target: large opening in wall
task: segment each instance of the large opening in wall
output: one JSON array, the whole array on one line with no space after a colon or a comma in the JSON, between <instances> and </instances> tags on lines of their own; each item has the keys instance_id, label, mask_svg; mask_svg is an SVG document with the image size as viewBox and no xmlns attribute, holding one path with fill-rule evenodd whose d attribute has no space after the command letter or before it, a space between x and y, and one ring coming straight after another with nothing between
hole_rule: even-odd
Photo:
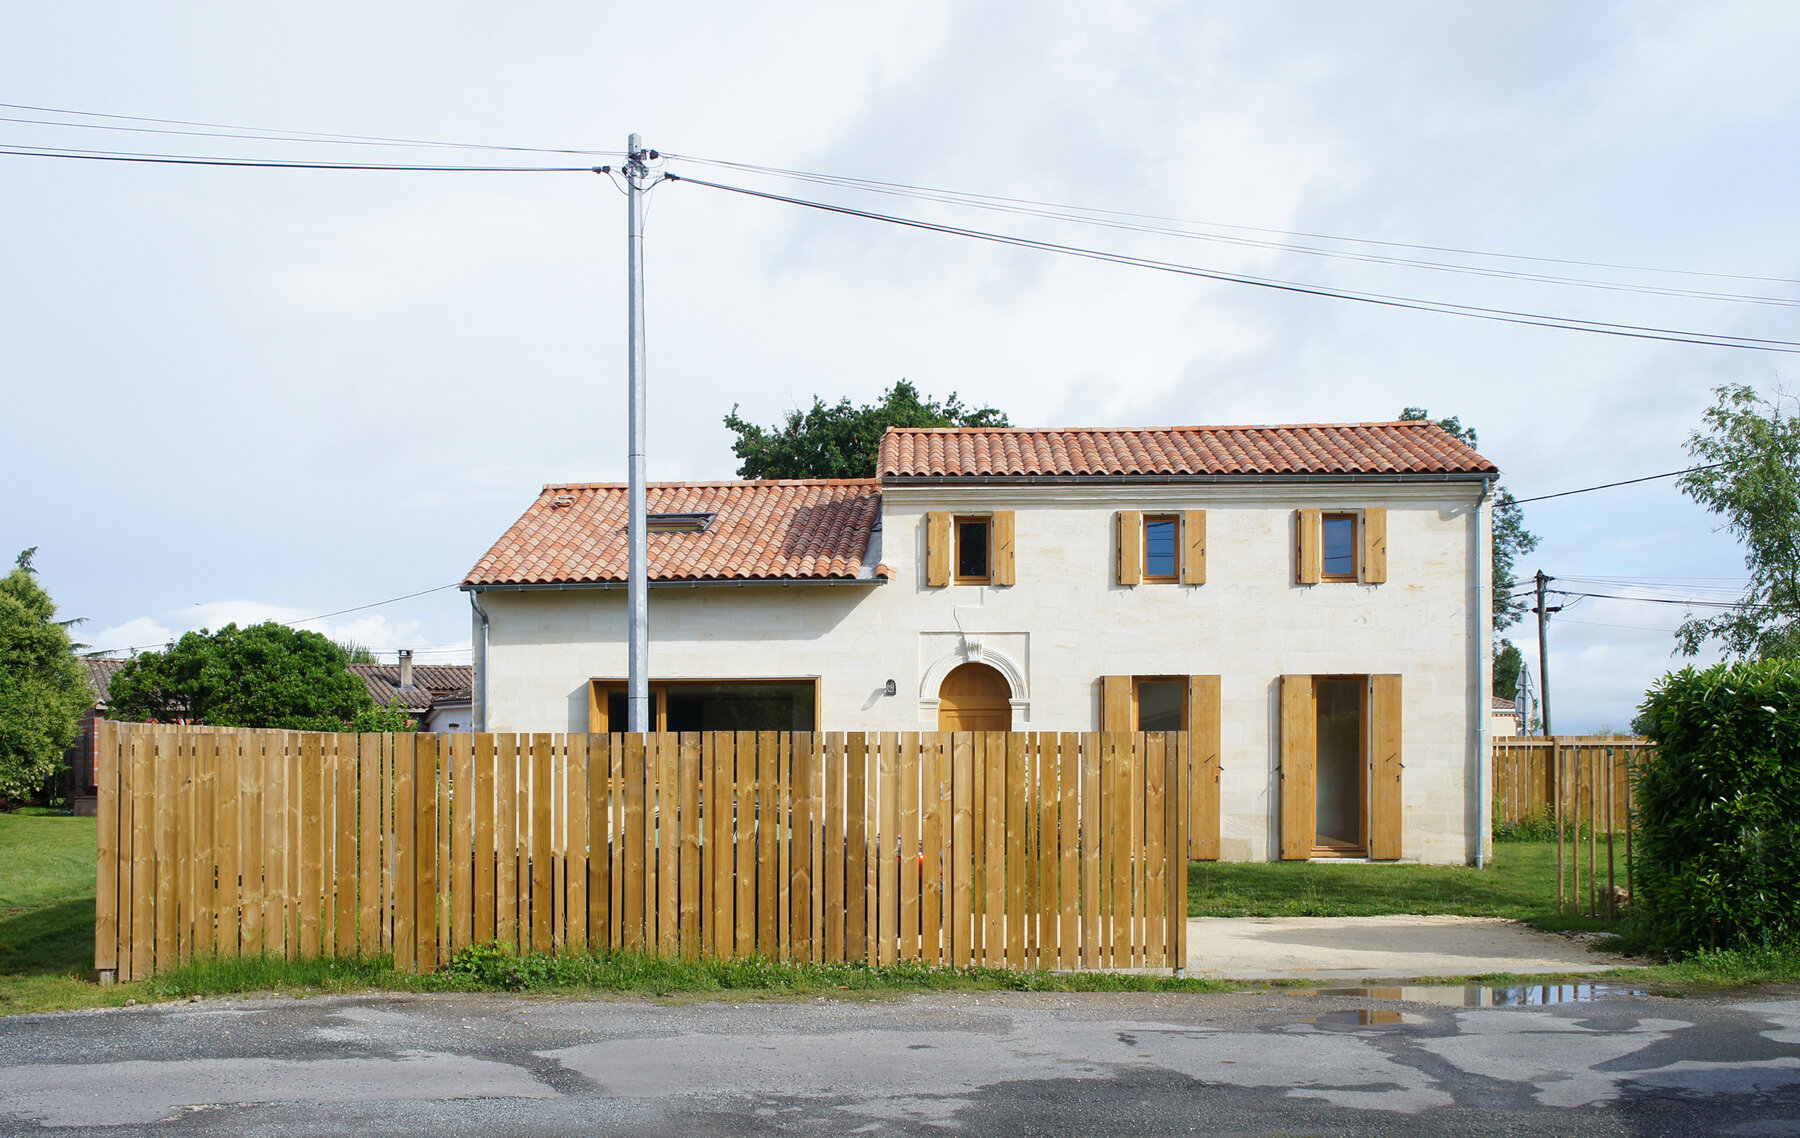
<instances>
[{"instance_id":1,"label":"large opening in wall","mask_svg":"<svg viewBox=\"0 0 1800 1138\"><path fill-rule=\"evenodd\" d=\"M1367 832L1364 694L1368 683L1364 677L1319 677L1315 682L1316 721L1315 856L1363 856L1366 852Z\"/></svg>"},{"instance_id":2,"label":"large opening in wall","mask_svg":"<svg viewBox=\"0 0 1800 1138\"><path fill-rule=\"evenodd\" d=\"M818 729L818 679L775 679L654 681L650 686L652 730L678 732L721 731L814 731ZM590 732L623 733L628 722L626 681L595 679L590 684Z\"/></svg>"}]
</instances>

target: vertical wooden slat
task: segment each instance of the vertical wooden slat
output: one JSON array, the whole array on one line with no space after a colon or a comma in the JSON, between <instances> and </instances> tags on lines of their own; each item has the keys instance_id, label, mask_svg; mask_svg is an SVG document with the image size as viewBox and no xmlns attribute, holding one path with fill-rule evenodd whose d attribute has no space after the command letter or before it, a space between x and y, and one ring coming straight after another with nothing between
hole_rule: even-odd
<instances>
[{"instance_id":1,"label":"vertical wooden slat","mask_svg":"<svg viewBox=\"0 0 1800 1138\"><path fill-rule=\"evenodd\" d=\"M679 920L680 954L685 958L698 958L701 948L700 910L701 850L700 789L702 775L700 736L696 733L683 733L679 738L679 766L677 777L679 792L680 866L679 885Z\"/></svg>"},{"instance_id":2,"label":"vertical wooden slat","mask_svg":"<svg viewBox=\"0 0 1800 1138\"><path fill-rule=\"evenodd\" d=\"M710 765L712 793L708 800L708 844L714 849L710 859L713 870L710 943L712 954L721 959L730 958L735 952L735 879L736 851L733 826L736 786L736 752L733 734L721 732L707 734L705 746Z\"/></svg>"},{"instance_id":3,"label":"vertical wooden slat","mask_svg":"<svg viewBox=\"0 0 1800 1138\"><path fill-rule=\"evenodd\" d=\"M336 950L335 930L337 907L336 817L334 808L338 776L338 737L336 733L309 733L309 737L317 738L319 757L317 781L319 819L316 831L320 882L319 945L318 956L331 956Z\"/></svg>"},{"instance_id":4,"label":"vertical wooden slat","mask_svg":"<svg viewBox=\"0 0 1800 1138\"><path fill-rule=\"evenodd\" d=\"M1081 817L1079 809L1080 759L1080 736L1072 733L1060 733L1056 743L1056 768L1059 793L1057 835L1058 883L1057 903L1060 914L1058 933L1058 966L1065 970L1073 970L1081 964L1079 952L1081 941L1080 913L1081 873L1080 848Z\"/></svg>"},{"instance_id":5,"label":"vertical wooden slat","mask_svg":"<svg viewBox=\"0 0 1800 1138\"><path fill-rule=\"evenodd\" d=\"M306 833L305 816L307 769L303 734L296 731L283 731L282 735L286 772L292 788L287 796L288 874L282 893L286 914L288 957L292 959L303 956L301 931L303 880L306 866L305 853L310 836Z\"/></svg>"},{"instance_id":6,"label":"vertical wooden slat","mask_svg":"<svg viewBox=\"0 0 1800 1138\"><path fill-rule=\"evenodd\" d=\"M984 921L983 960L988 966L1003 967L1006 963L1006 933L1005 926L1007 883L1006 813L1007 805L1006 769L1006 735L998 732L982 732L978 741L978 751L984 770L984 823L985 840L983 844L984 871L982 876Z\"/></svg>"},{"instance_id":7,"label":"vertical wooden slat","mask_svg":"<svg viewBox=\"0 0 1800 1138\"><path fill-rule=\"evenodd\" d=\"M615 949L617 945L611 935L611 831L614 823L610 812L611 750L608 735L590 734L587 738L587 778L585 798L587 853L588 944L593 948Z\"/></svg>"},{"instance_id":8,"label":"vertical wooden slat","mask_svg":"<svg viewBox=\"0 0 1800 1138\"><path fill-rule=\"evenodd\" d=\"M616 949L625 946L625 885L624 880L627 855L625 827L625 735L621 733L608 733L609 763L609 808L611 821L610 864L610 942Z\"/></svg>"},{"instance_id":9,"label":"vertical wooden slat","mask_svg":"<svg viewBox=\"0 0 1800 1138\"><path fill-rule=\"evenodd\" d=\"M449 938L449 952L475 944L473 895L475 862L474 831L475 785L473 735L460 733L452 736L452 807L450 831L450 882L453 917Z\"/></svg>"},{"instance_id":10,"label":"vertical wooden slat","mask_svg":"<svg viewBox=\"0 0 1800 1138\"><path fill-rule=\"evenodd\" d=\"M533 733L530 745L530 796L522 817L528 820L530 831L528 847L530 853L529 934L530 948L537 952L550 952L553 947L552 924L554 915L552 877L553 862L552 851L554 793L552 783L552 737L545 733Z\"/></svg>"},{"instance_id":11,"label":"vertical wooden slat","mask_svg":"<svg viewBox=\"0 0 1800 1138\"><path fill-rule=\"evenodd\" d=\"M942 736L934 732L920 735L921 795L919 935L921 958L931 964L944 965L950 962L948 943L944 937L944 875L947 858L949 801L949 766L944 756Z\"/></svg>"},{"instance_id":12,"label":"vertical wooden slat","mask_svg":"<svg viewBox=\"0 0 1800 1138\"><path fill-rule=\"evenodd\" d=\"M1170 966L1175 969L1187 969L1187 850L1192 842L1187 828L1193 812L1190 800L1193 765L1185 751L1191 740L1180 739L1177 748L1167 756L1165 789L1168 796L1169 836L1166 847L1171 863L1168 885L1167 909L1169 924Z\"/></svg>"},{"instance_id":13,"label":"vertical wooden slat","mask_svg":"<svg viewBox=\"0 0 1800 1138\"><path fill-rule=\"evenodd\" d=\"M868 849L868 799L870 759L867 733L851 732L846 735L846 788L845 951L847 961L858 962L866 960L869 946Z\"/></svg>"},{"instance_id":14,"label":"vertical wooden slat","mask_svg":"<svg viewBox=\"0 0 1800 1138\"><path fill-rule=\"evenodd\" d=\"M263 876L266 853L262 835L263 813L261 771L261 732L240 733L237 760L238 795L238 871L241 881L239 895L240 951L243 956L260 956L264 951L262 934Z\"/></svg>"},{"instance_id":15,"label":"vertical wooden slat","mask_svg":"<svg viewBox=\"0 0 1800 1138\"><path fill-rule=\"evenodd\" d=\"M677 735L661 732L657 737L656 760L657 804L656 913L657 929L655 941L659 955L672 958L678 953L679 916L677 892L680 884L678 814L679 789L677 783L679 745Z\"/></svg>"},{"instance_id":16,"label":"vertical wooden slat","mask_svg":"<svg viewBox=\"0 0 1800 1138\"><path fill-rule=\"evenodd\" d=\"M647 813L645 735L636 733L623 735L624 755L622 779L625 826L622 841L624 848L621 927L624 948L630 951L644 951L649 947L646 942L646 897L645 830Z\"/></svg>"},{"instance_id":17,"label":"vertical wooden slat","mask_svg":"<svg viewBox=\"0 0 1800 1138\"><path fill-rule=\"evenodd\" d=\"M417 824L419 803L416 737L410 733L396 733L390 737L393 756L393 811L392 816L394 895L392 947L396 969L407 972L416 971L418 942L416 933L417 897L420 849L417 837Z\"/></svg>"},{"instance_id":18,"label":"vertical wooden slat","mask_svg":"<svg viewBox=\"0 0 1800 1138\"><path fill-rule=\"evenodd\" d=\"M1110 859L1113 874L1111 892L1111 967L1130 967L1133 943L1132 928L1132 877L1134 861L1134 828L1132 824L1132 809L1135 799L1132 786L1134 743L1137 735L1121 733L1112 737L1105 751L1105 760L1111 768L1112 778L1108 786L1111 792L1109 837L1112 848Z\"/></svg>"},{"instance_id":19,"label":"vertical wooden slat","mask_svg":"<svg viewBox=\"0 0 1800 1138\"><path fill-rule=\"evenodd\" d=\"M394 954L393 927L397 905L395 888L396 858L394 831L395 782L397 751L394 735L380 734L378 738L379 755L377 777L379 786L376 804L376 820L381 862L378 926L379 952L390 957Z\"/></svg>"},{"instance_id":20,"label":"vertical wooden slat","mask_svg":"<svg viewBox=\"0 0 1800 1138\"><path fill-rule=\"evenodd\" d=\"M521 947L520 881L519 876L520 751L518 734L504 733L496 735L495 816L496 865L496 939L500 945L516 950Z\"/></svg>"},{"instance_id":21,"label":"vertical wooden slat","mask_svg":"<svg viewBox=\"0 0 1800 1138\"><path fill-rule=\"evenodd\" d=\"M813 875L813 857L816 844L817 808L814 781L818 761L812 733L796 733L792 740L791 775L792 792L791 841L792 889L789 899L791 950L794 959L804 962L814 960L816 951L815 930L812 922L813 896L820 884Z\"/></svg>"},{"instance_id":22,"label":"vertical wooden slat","mask_svg":"<svg viewBox=\"0 0 1800 1138\"><path fill-rule=\"evenodd\" d=\"M478 732L472 739L474 778L474 831L472 877L472 935L474 943L486 944L498 938L497 920L497 806L498 762L495 734Z\"/></svg>"},{"instance_id":23,"label":"vertical wooden slat","mask_svg":"<svg viewBox=\"0 0 1800 1138\"><path fill-rule=\"evenodd\" d=\"M770 730L756 733L756 796L755 837L756 859L756 953L771 957L777 954L778 857L777 852L778 824L776 806L779 757L779 736Z\"/></svg>"},{"instance_id":24,"label":"vertical wooden slat","mask_svg":"<svg viewBox=\"0 0 1800 1138\"><path fill-rule=\"evenodd\" d=\"M569 734L565 739L563 852L566 876L564 903L563 943L571 952L585 952L588 947L588 812L586 804L589 784L588 767L588 734Z\"/></svg>"},{"instance_id":25,"label":"vertical wooden slat","mask_svg":"<svg viewBox=\"0 0 1800 1138\"><path fill-rule=\"evenodd\" d=\"M156 857L162 829L161 773L157 768L155 739L148 730L135 730L130 738L130 755L132 787L132 839L130 980L137 980L149 975L155 966L156 905L159 895Z\"/></svg>"},{"instance_id":26,"label":"vertical wooden slat","mask_svg":"<svg viewBox=\"0 0 1800 1138\"><path fill-rule=\"evenodd\" d=\"M809 810L813 820L812 867L813 895L810 915L814 961L824 960L827 890L821 887L826 881L826 857L825 825L827 774L823 735L815 733L812 737L812 767L810 771Z\"/></svg>"},{"instance_id":27,"label":"vertical wooden slat","mask_svg":"<svg viewBox=\"0 0 1800 1138\"><path fill-rule=\"evenodd\" d=\"M334 953L343 957L355 956L358 951L358 906L357 815L356 811L358 736L352 732L337 735L336 779L333 795L332 811L335 823L334 854L336 904L334 936Z\"/></svg>"},{"instance_id":28,"label":"vertical wooden slat","mask_svg":"<svg viewBox=\"0 0 1800 1138\"><path fill-rule=\"evenodd\" d=\"M950 821L950 857L945 871L946 887L951 895L949 931L951 962L956 968L967 968L972 962L974 845L976 838L974 827L975 769L974 734L954 731L948 738L951 755L952 807Z\"/></svg>"},{"instance_id":29,"label":"vertical wooden slat","mask_svg":"<svg viewBox=\"0 0 1800 1138\"><path fill-rule=\"evenodd\" d=\"M757 736L752 732L736 732L733 737L734 825L733 951L735 955L750 955L756 951L756 906L757 866L755 862L757 834L756 830Z\"/></svg>"},{"instance_id":30,"label":"vertical wooden slat","mask_svg":"<svg viewBox=\"0 0 1800 1138\"><path fill-rule=\"evenodd\" d=\"M215 949L220 955L241 956L241 917L242 893L241 854L241 787L240 736L232 735L225 738L220 752L217 779L217 824L216 845L219 871L218 942Z\"/></svg>"},{"instance_id":31,"label":"vertical wooden slat","mask_svg":"<svg viewBox=\"0 0 1800 1138\"><path fill-rule=\"evenodd\" d=\"M1169 737L1159 732L1144 734L1141 768L1144 776L1144 797L1141 807L1135 808L1143 819L1144 844L1144 866L1142 894L1144 967L1165 967L1167 956L1167 886L1169 866L1165 844L1167 808L1165 778Z\"/></svg>"},{"instance_id":32,"label":"vertical wooden slat","mask_svg":"<svg viewBox=\"0 0 1800 1138\"><path fill-rule=\"evenodd\" d=\"M438 843L440 763L439 736L429 733L420 733L415 740L415 770L416 820L413 838L417 848L417 876L414 925L416 938L415 967L422 973L434 972L438 964L439 847Z\"/></svg>"},{"instance_id":33,"label":"vertical wooden slat","mask_svg":"<svg viewBox=\"0 0 1800 1138\"><path fill-rule=\"evenodd\" d=\"M1102 863L1105 852L1102 829L1101 766L1101 734L1083 732L1080 737L1079 771L1081 892L1080 897L1080 967L1090 969L1101 967L1101 949L1102 911L1101 907Z\"/></svg>"},{"instance_id":34,"label":"vertical wooden slat","mask_svg":"<svg viewBox=\"0 0 1800 1138\"><path fill-rule=\"evenodd\" d=\"M119 966L120 852L120 818L119 737L116 723L100 721L94 724L94 752L95 781L98 788L96 856L95 969L100 972L117 971Z\"/></svg>"},{"instance_id":35,"label":"vertical wooden slat","mask_svg":"<svg viewBox=\"0 0 1800 1138\"><path fill-rule=\"evenodd\" d=\"M217 952L216 924L217 892L217 771L220 760L221 735L208 733L195 740L195 770L193 799L195 807L193 865L194 896L193 951L196 956L211 956Z\"/></svg>"},{"instance_id":36,"label":"vertical wooden slat","mask_svg":"<svg viewBox=\"0 0 1800 1138\"><path fill-rule=\"evenodd\" d=\"M196 785L195 737L179 732L169 732L166 739L175 758L176 833L173 840L174 891L172 908L174 959L186 960L192 953L193 920L195 899L194 839L196 835L194 798ZM160 959L157 967L165 967Z\"/></svg>"},{"instance_id":37,"label":"vertical wooden slat","mask_svg":"<svg viewBox=\"0 0 1800 1138\"><path fill-rule=\"evenodd\" d=\"M441 733L438 737L438 771L436 781L436 825L437 835L436 852L437 878L434 896L436 906L435 941L437 948L436 963L440 966L448 961L451 951L451 937L453 921L452 895L451 833L453 822L452 783L453 769L452 735Z\"/></svg>"},{"instance_id":38,"label":"vertical wooden slat","mask_svg":"<svg viewBox=\"0 0 1800 1138\"><path fill-rule=\"evenodd\" d=\"M1007 804L1001 824L1004 841L1005 873L1004 933L1006 966L1013 969L1025 967L1025 937L1026 925L1025 890L1027 879L1027 837L1028 833L1026 739L1022 733L1007 733L1000 737L1004 740L1005 773L1000 798Z\"/></svg>"},{"instance_id":39,"label":"vertical wooden slat","mask_svg":"<svg viewBox=\"0 0 1800 1138\"><path fill-rule=\"evenodd\" d=\"M291 777L285 734L273 732L261 732L263 747L260 767L264 806L264 839L268 855L265 867L263 890L263 932L267 955L287 958L291 947L287 905L291 839L289 799L298 793Z\"/></svg>"},{"instance_id":40,"label":"vertical wooden slat","mask_svg":"<svg viewBox=\"0 0 1800 1138\"><path fill-rule=\"evenodd\" d=\"M899 935L898 958L907 961L918 960L920 949L920 889L921 863L920 802L924 780L919 736L914 732L901 737L898 760L899 818L898 880L899 898Z\"/></svg>"},{"instance_id":41,"label":"vertical wooden slat","mask_svg":"<svg viewBox=\"0 0 1800 1138\"><path fill-rule=\"evenodd\" d=\"M777 920L777 956L782 959L791 959L793 927L791 907L792 900L793 848L792 834L794 734L784 732L779 735L777 764L776 815L776 842L778 859L776 908Z\"/></svg>"},{"instance_id":42,"label":"vertical wooden slat","mask_svg":"<svg viewBox=\"0 0 1800 1138\"><path fill-rule=\"evenodd\" d=\"M380 783L379 774L381 739L377 733L363 733L357 737L355 822L357 826L358 907L356 952L365 957L372 957L380 951L379 918L381 879L385 875L382 862L377 797Z\"/></svg>"},{"instance_id":43,"label":"vertical wooden slat","mask_svg":"<svg viewBox=\"0 0 1800 1138\"><path fill-rule=\"evenodd\" d=\"M882 732L879 737L878 803L879 811L878 832L872 846L877 859L879 918L877 930L878 963L892 965L899 957L900 885L900 768L899 735L893 732Z\"/></svg>"},{"instance_id":44,"label":"vertical wooden slat","mask_svg":"<svg viewBox=\"0 0 1800 1138\"><path fill-rule=\"evenodd\" d=\"M324 866L324 820L323 807L325 755L320 734L308 732L301 735L301 788L299 953L302 958L316 958L321 953L321 904L325 887Z\"/></svg>"}]
</instances>

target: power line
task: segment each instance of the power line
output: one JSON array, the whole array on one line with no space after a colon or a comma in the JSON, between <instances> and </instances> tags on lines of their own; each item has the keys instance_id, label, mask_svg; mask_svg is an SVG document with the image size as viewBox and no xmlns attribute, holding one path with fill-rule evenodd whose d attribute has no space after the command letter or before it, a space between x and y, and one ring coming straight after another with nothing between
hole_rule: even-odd
<instances>
[{"instance_id":1,"label":"power line","mask_svg":"<svg viewBox=\"0 0 1800 1138\"><path fill-rule=\"evenodd\" d=\"M70 116L193 127L204 127L233 133L206 135L196 132L19 118L0 118L4 121L63 127L148 133L255 139L279 141L483 150L610 157L622 157L623 152L425 140L391 137L290 130L142 116L111 114L22 104L0 103L0 108Z\"/></svg>"},{"instance_id":2,"label":"power line","mask_svg":"<svg viewBox=\"0 0 1800 1138\"><path fill-rule=\"evenodd\" d=\"M983 231L846 207L683 176L667 175L667 180L838 214L1038 251L1292 293L1367 303L1386 307L1468 317L1506 323L1616 336L1627 338L1793 354L1800 353L1800 342L1699 332L1574 318L1303 284Z\"/></svg>"},{"instance_id":3,"label":"power line","mask_svg":"<svg viewBox=\"0 0 1800 1138\"><path fill-rule=\"evenodd\" d=\"M1779 284L1800 285L1800 279L1744 274L1735 274L1485 251L1458 247L1392 241L1192 220L1153 214L1140 213L909 185L900 183L825 174L663 152L670 159L832 185L919 195L938 195L974 202L988 202L1081 213L1224 229L1302 239L1354 243L1425 252L1591 268Z\"/></svg>"},{"instance_id":4,"label":"power line","mask_svg":"<svg viewBox=\"0 0 1800 1138\"><path fill-rule=\"evenodd\" d=\"M374 608L458 587L460 582L430 588L378 601L308 617L274 622L283 626L290 627ZM148 645L102 649L85 652L85 656L102 656L125 652L133 653L160 647L152 643Z\"/></svg>"},{"instance_id":5,"label":"power line","mask_svg":"<svg viewBox=\"0 0 1800 1138\"><path fill-rule=\"evenodd\" d=\"M24 147L0 143L0 156L4 155L136 163L224 167L373 171L493 173L593 173L594 167L434 165L389 163L341 163L290 161L263 159L239 159L205 156L159 154L146 152L125 152L53 147Z\"/></svg>"},{"instance_id":6,"label":"power line","mask_svg":"<svg viewBox=\"0 0 1800 1138\"><path fill-rule=\"evenodd\" d=\"M1727 462L1718 462L1647 476L1573 490L1515 500L1515 504L1522 504L1584 493L1670 477L1725 466Z\"/></svg>"}]
</instances>

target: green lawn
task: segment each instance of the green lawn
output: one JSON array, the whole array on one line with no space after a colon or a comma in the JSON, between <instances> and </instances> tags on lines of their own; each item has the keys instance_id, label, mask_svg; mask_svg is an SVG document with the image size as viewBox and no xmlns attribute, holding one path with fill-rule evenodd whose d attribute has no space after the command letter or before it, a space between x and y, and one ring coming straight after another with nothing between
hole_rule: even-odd
<instances>
[{"instance_id":1,"label":"green lawn","mask_svg":"<svg viewBox=\"0 0 1800 1138\"><path fill-rule=\"evenodd\" d=\"M16 814L0 814L0 1014L49 1006L64 1007L121 1002L129 996L116 989L102 989L93 983L96 820L24 810Z\"/></svg>"},{"instance_id":2,"label":"green lawn","mask_svg":"<svg viewBox=\"0 0 1800 1138\"><path fill-rule=\"evenodd\" d=\"M1234 863L1196 862L1189 865L1189 915L1213 917L1274 916L1359 916L1402 914L1486 916L1528 921L1547 929L1609 930L1612 923L1556 914L1556 843L1496 843L1493 867L1486 869L1452 866L1337 864L1320 862ZM1618 867L1617 883L1624 885L1622 862Z\"/></svg>"}]
</instances>

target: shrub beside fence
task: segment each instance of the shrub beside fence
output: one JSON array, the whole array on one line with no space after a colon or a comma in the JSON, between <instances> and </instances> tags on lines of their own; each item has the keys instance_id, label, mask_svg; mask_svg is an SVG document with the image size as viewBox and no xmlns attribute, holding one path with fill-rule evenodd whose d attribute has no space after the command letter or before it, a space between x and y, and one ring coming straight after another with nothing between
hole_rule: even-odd
<instances>
[{"instance_id":1,"label":"shrub beside fence","mask_svg":"<svg viewBox=\"0 0 1800 1138\"><path fill-rule=\"evenodd\" d=\"M1635 772L1655 757L1655 748L1647 739L1604 736L1496 737L1493 756L1494 826L1545 827L1557 840L1558 910L1615 918L1621 915L1620 902L1630 903L1634 885L1633 817Z\"/></svg>"},{"instance_id":2,"label":"shrub beside fence","mask_svg":"<svg viewBox=\"0 0 1800 1138\"><path fill-rule=\"evenodd\" d=\"M493 941L525 952L620 948L691 957L753 955L799 960L1059 968L1183 968L1186 954L1187 735L1179 733L1052 733L348 734L157 727L103 722L97 732L100 837L95 962L102 975L134 980L194 955L391 955L398 969L432 971L463 946Z\"/></svg>"}]
</instances>

